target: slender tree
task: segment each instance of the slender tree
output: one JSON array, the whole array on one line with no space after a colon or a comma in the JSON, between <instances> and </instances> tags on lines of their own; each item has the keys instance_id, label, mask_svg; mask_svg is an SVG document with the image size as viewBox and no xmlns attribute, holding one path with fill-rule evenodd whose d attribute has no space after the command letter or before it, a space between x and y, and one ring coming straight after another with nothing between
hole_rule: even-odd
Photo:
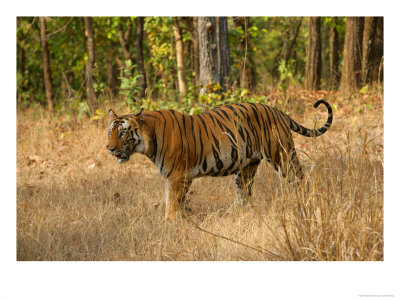
<instances>
[{"instance_id":1,"label":"slender tree","mask_svg":"<svg viewBox=\"0 0 400 300\"><path fill-rule=\"evenodd\" d=\"M321 38L320 34L321 28L321 17L311 17L309 20L309 34L308 41L306 69L305 78L305 88L309 90L316 90L320 89L321 73Z\"/></svg>"},{"instance_id":2,"label":"slender tree","mask_svg":"<svg viewBox=\"0 0 400 300\"><path fill-rule=\"evenodd\" d=\"M23 79L25 74L25 68L26 56L24 47L20 44L25 44L26 42L26 38L20 30L17 34L17 68L18 72L17 74L17 78ZM17 80L17 98L18 104L21 104L22 98L22 92L27 89L26 88L21 82L20 80ZM21 17L17 17L17 29L22 26L21 25Z\"/></svg>"},{"instance_id":3,"label":"slender tree","mask_svg":"<svg viewBox=\"0 0 400 300\"><path fill-rule=\"evenodd\" d=\"M40 23L41 40L42 48L42 59L43 69L44 83L46 94L47 101L48 105L48 109L51 115L53 115L55 108L53 88L51 72L50 63L49 51L48 44L48 37L46 33L46 21L45 17L39 17Z\"/></svg>"},{"instance_id":4,"label":"slender tree","mask_svg":"<svg viewBox=\"0 0 400 300\"><path fill-rule=\"evenodd\" d=\"M231 84L230 57L230 53L228 40L227 19L226 17L199 17L198 20L199 44L200 64L200 83L201 87L200 94L206 93L208 83L219 83L224 90L229 89Z\"/></svg>"},{"instance_id":5,"label":"slender tree","mask_svg":"<svg viewBox=\"0 0 400 300\"><path fill-rule=\"evenodd\" d=\"M191 35L191 39L190 40L192 47L192 51L190 56L191 60L192 71L194 72L194 80L193 82L195 86L199 86L200 83L199 78L200 71L199 56L199 47L198 26L198 17L184 17L182 18Z\"/></svg>"},{"instance_id":6,"label":"slender tree","mask_svg":"<svg viewBox=\"0 0 400 300\"><path fill-rule=\"evenodd\" d=\"M347 20L345 38L343 56L343 67L340 86L340 90L345 93L351 93L359 89L361 85L361 77L362 71L361 67L362 49L363 27L363 23L364 19L361 17L348 17Z\"/></svg>"},{"instance_id":7,"label":"slender tree","mask_svg":"<svg viewBox=\"0 0 400 300\"><path fill-rule=\"evenodd\" d=\"M87 37L87 41L88 61L86 65L86 89L89 107L90 115L94 115L96 110L98 106L97 97L94 90L93 85L94 81L93 74L93 69L95 62L94 34L92 27L92 21L91 17L85 17L85 28Z\"/></svg>"},{"instance_id":8,"label":"slender tree","mask_svg":"<svg viewBox=\"0 0 400 300\"><path fill-rule=\"evenodd\" d=\"M362 75L362 84L366 84L369 76L371 64L371 53L373 42L374 42L376 25L377 18L371 17L365 17L364 20L363 38L362 43L362 59L361 63Z\"/></svg>"},{"instance_id":9,"label":"slender tree","mask_svg":"<svg viewBox=\"0 0 400 300\"><path fill-rule=\"evenodd\" d=\"M18 54L17 61L17 69L19 73L19 76L23 77L24 76L25 64L25 50L17 44L17 56ZM17 90L17 98L18 104L20 104L22 100L22 95L23 87L19 84L18 83Z\"/></svg>"},{"instance_id":10,"label":"slender tree","mask_svg":"<svg viewBox=\"0 0 400 300\"><path fill-rule=\"evenodd\" d=\"M118 37L124 56L125 60L129 60L133 61L132 59L132 55L129 48L130 48L130 40L132 29L132 22L131 18L126 18L127 24L127 29L124 33L123 25L123 21L125 21L125 18L121 18L119 23L118 26Z\"/></svg>"},{"instance_id":11,"label":"slender tree","mask_svg":"<svg viewBox=\"0 0 400 300\"><path fill-rule=\"evenodd\" d=\"M383 30L383 17L376 17L376 27L372 46L371 55L371 65L369 75L369 82L373 83L374 82L378 82L378 83L383 81L383 56L384 54L383 49L384 49L383 42L384 37Z\"/></svg>"},{"instance_id":12,"label":"slender tree","mask_svg":"<svg viewBox=\"0 0 400 300\"><path fill-rule=\"evenodd\" d=\"M117 94L117 86L118 88L117 75L118 73L117 66L112 64L111 58L107 58L105 65L106 69L106 73L107 83L109 93L111 101L113 101Z\"/></svg>"},{"instance_id":13,"label":"slender tree","mask_svg":"<svg viewBox=\"0 0 400 300\"><path fill-rule=\"evenodd\" d=\"M144 67L143 54L143 33L144 17L137 17L137 27L136 42L137 60L138 70L141 77L139 80L139 83L141 87L140 96L141 98L145 98L146 96L147 83L146 78L146 72Z\"/></svg>"},{"instance_id":14,"label":"slender tree","mask_svg":"<svg viewBox=\"0 0 400 300\"><path fill-rule=\"evenodd\" d=\"M333 26L330 27L329 32L329 73L329 89L333 90L337 89L340 81L339 64L339 38L336 26L337 26L337 21L335 16L333 19Z\"/></svg>"},{"instance_id":15,"label":"slender tree","mask_svg":"<svg viewBox=\"0 0 400 300\"><path fill-rule=\"evenodd\" d=\"M255 84L254 65L252 59L252 50L250 46L250 36L248 28L251 26L249 17L234 17L234 24L242 30L244 34L243 37L239 43L238 48L242 54L243 60L239 64L239 76L238 81L241 88L251 89L251 90L255 88Z\"/></svg>"},{"instance_id":16,"label":"slender tree","mask_svg":"<svg viewBox=\"0 0 400 300\"><path fill-rule=\"evenodd\" d=\"M228 36L228 28L227 17L216 17L217 38L218 46L217 45L218 55L218 67L220 75L220 84L226 92L230 88L232 83L231 74L231 69L230 50Z\"/></svg>"},{"instance_id":17,"label":"slender tree","mask_svg":"<svg viewBox=\"0 0 400 300\"><path fill-rule=\"evenodd\" d=\"M303 17L301 17L296 27L296 29L291 42L289 46L287 52L286 50L285 59L285 60L287 64L292 54L294 46L296 43L297 38L299 34L303 19Z\"/></svg>"},{"instance_id":18,"label":"slender tree","mask_svg":"<svg viewBox=\"0 0 400 300\"><path fill-rule=\"evenodd\" d=\"M182 33L177 17L175 17L174 20L173 27L175 38L176 47L177 69L177 75L179 92L181 97L185 95L187 87L186 86L186 74L184 60L183 42Z\"/></svg>"},{"instance_id":19,"label":"slender tree","mask_svg":"<svg viewBox=\"0 0 400 300\"><path fill-rule=\"evenodd\" d=\"M364 20L363 41L362 48L362 60L361 64L362 70L362 84L371 84L374 82L378 81L378 77L383 73L381 68L383 67L382 63L383 53L383 17L365 17ZM383 80L381 76L380 80Z\"/></svg>"},{"instance_id":20,"label":"slender tree","mask_svg":"<svg viewBox=\"0 0 400 300\"><path fill-rule=\"evenodd\" d=\"M122 50L123 56L123 60L122 60L118 57L115 59L119 67L120 71L119 77L121 78L127 75L124 72L126 65L125 61L130 60L133 64L133 56L131 52L130 51L130 39L132 31L132 26L133 26L131 18L120 17L118 21L118 27L117 31L118 35L118 40L120 44ZM126 21L127 27L126 31L124 31L124 27L123 25Z\"/></svg>"}]
</instances>

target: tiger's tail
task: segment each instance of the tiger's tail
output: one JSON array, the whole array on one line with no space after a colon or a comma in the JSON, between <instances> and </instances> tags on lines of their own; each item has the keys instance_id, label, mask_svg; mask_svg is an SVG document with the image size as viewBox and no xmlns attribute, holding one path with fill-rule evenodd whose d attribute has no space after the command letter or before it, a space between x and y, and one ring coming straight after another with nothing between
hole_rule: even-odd
<instances>
[{"instance_id":1,"label":"tiger's tail","mask_svg":"<svg viewBox=\"0 0 400 300\"><path fill-rule=\"evenodd\" d=\"M314 129L314 130L304 127L293 120L289 117L290 123L290 128L295 132L304 136L311 137L316 137L321 135L325 133L330 127L332 123L333 119L333 112L331 106L324 100L319 100L314 104L314 108L317 108L321 103L325 105L327 107L328 113L328 118L326 122L323 126L318 129Z\"/></svg>"}]
</instances>

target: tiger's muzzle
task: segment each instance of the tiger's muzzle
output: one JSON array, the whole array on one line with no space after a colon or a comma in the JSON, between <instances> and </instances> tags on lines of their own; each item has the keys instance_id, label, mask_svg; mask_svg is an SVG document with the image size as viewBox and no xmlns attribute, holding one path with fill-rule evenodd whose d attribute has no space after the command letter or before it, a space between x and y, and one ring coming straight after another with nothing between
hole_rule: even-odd
<instances>
[{"instance_id":1,"label":"tiger's muzzle","mask_svg":"<svg viewBox=\"0 0 400 300\"><path fill-rule=\"evenodd\" d=\"M116 157L118 163L124 163L128 161L129 159L129 155L127 155L124 153L120 151L118 151L116 150L118 149L107 146L107 147L109 154L110 154Z\"/></svg>"}]
</instances>

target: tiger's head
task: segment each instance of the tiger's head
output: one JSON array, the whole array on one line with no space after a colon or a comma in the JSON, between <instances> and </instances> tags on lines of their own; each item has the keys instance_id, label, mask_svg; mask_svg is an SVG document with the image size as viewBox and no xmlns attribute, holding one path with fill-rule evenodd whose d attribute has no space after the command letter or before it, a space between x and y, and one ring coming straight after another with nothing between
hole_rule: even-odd
<instances>
[{"instance_id":1,"label":"tiger's head","mask_svg":"<svg viewBox=\"0 0 400 300\"><path fill-rule=\"evenodd\" d=\"M111 122L108 133L108 142L107 147L109 154L114 155L117 159L117 163L123 163L128 161L130 156L135 152L144 153L145 149L145 142L144 133L142 129L143 117L143 107L140 112L136 114L117 116L111 108L109 111L109 115Z\"/></svg>"}]
</instances>

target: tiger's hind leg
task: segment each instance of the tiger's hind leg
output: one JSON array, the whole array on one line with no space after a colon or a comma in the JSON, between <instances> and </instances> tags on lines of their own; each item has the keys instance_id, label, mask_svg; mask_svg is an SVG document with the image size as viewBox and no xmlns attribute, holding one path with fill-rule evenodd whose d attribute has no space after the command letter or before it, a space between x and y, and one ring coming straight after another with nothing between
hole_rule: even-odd
<instances>
[{"instance_id":1,"label":"tiger's hind leg","mask_svg":"<svg viewBox=\"0 0 400 300\"><path fill-rule=\"evenodd\" d=\"M279 159L275 162L274 166L280 173L283 177L287 178L290 183L294 182L298 182L299 180L303 179L303 171L301 166L296 152L293 146L288 150L281 149Z\"/></svg>"},{"instance_id":2,"label":"tiger's hind leg","mask_svg":"<svg viewBox=\"0 0 400 300\"><path fill-rule=\"evenodd\" d=\"M248 166L244 168L235 175L235 182L237 190L237 197L234 203L234 206L239 207L243 206L247 201L248 197L251 196L251 190L254 180L254 179L260 160L256 160L258 161L251 162Z\"/></svg>"},{"instance_id":3,"label":"tiger's hind leg","mask_svg":"<svg viewBox=\"0 0 400 300\"><path fill-rule=\"evenodd\" d=\"M288 164L290 165L288 166L289 172L288 177L290 182L298 181L303 179L304 175L303 171L296 152L294 148L293 148L291 152L291 155Z\"/></svg>"}]
</instances>

